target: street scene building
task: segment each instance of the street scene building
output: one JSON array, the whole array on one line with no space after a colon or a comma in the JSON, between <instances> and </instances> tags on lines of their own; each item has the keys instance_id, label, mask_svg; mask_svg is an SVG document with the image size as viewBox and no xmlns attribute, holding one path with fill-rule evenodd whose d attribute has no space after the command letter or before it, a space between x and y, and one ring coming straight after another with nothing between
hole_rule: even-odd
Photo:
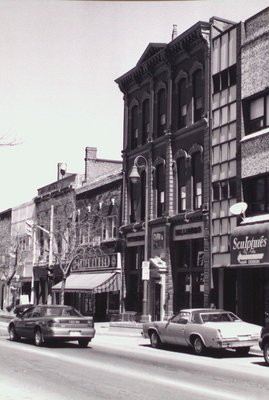
<instances>
[{"instance_id":1,"label":"street scene building","mask_svg":"<svg viewBox=\"0 0 269 400\"><path fill-rule=\"evenodd\" d=\"M269 9L267 8L243 22L235 22L214 16L207 22L198 22L180 34L174 24L170 43L149 43L134 67L115 80L124 97L124 109L122 161L98 159L96 147L85 147L85 174L69 173L64 162L57 165L57 180L38 189L37 195L30 203L0 212L0 262L1 274L0 291L1 309L11 307L25 296L33 303L65 303L74 306L86 315L94 315L97 321L125 318L129 314L137 321L165 320L181 308L216 307L231 310L245 320L263 325L269 312L269 254L268 249L269 213L268 209L269 95L268 87L269 69Z\"/></svg>"}]
</instances>

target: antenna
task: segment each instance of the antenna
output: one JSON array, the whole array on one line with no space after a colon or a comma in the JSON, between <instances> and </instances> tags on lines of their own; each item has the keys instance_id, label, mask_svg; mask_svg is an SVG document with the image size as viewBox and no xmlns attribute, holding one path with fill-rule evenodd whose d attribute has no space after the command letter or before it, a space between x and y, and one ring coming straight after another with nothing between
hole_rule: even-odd
<instances>
[{"instance_id":1,"label":"antenna","mask_svg":"<svg viewBox=\"0 0 269 400\"><path fill-rule=\"evenodd\" d=\"M229 210L230 210L231 214L236 215L240 215L244 221L245 217L245 212L248 206L247 203L243 202L238 202L231 206Z\"/></svg>"}]
</instances>

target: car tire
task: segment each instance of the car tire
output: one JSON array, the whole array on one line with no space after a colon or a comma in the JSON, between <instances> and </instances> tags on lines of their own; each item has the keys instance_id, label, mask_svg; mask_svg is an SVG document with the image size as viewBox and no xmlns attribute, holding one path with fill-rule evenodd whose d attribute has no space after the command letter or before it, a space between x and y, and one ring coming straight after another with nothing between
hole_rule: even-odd
<instances>
[{"instance_id":1,"label":"car tire","mask_svg":"<svg viewBox=\"0 0 269 400\"><path fill-rule=\"evenodd\" d=\"M160 348L161 346L161 341L159 336L157 332L156 331L152 331L154 332L151 332L150 337L151 347L156 348Z\"/></svg>"},{"instance_id":2,"label":"car tire","mask_svg":"<svg viewBox=\"0 0 269 400\"><path fill-rule=\"evenodd\" d=\"M247 347L243 347L239 348L236 349L236 353L241 356L245 356L248 355L249 351L250 351L250 347L248 345Z\"/></svg>"},{"instance_id":3,"label":"car tire","mask_svg":"<svg viewBox=\"0 0 269 400\"><path fill-rule=\"evenodd\" d=\"M13 325L11 325L9 329L9 335L10 341L18 341L20 338L17 333L15 329L15 326Z\"/></svg>"},{"instance_id":4,"label":"car tire","mask_svg":"<svg viewBox=\"0 0 269 400\"><path fill-rule=\"evenodd\" d=\"M43 335L41 329L39 328L35 330L34 335L34 342L37 347L39 347L43 345L44 343Z\"/></svg>"},{"instance_id":5,"label":"car tire","mask_svg":"<svg viewBox=\"0 0 269 400\"><path fill-rule=\"evenodd\" d=\"M267 365L269 365L269 342L266 342L264 345L263 351L264 359Z\"/></svg>"},{"instance_id":6,"label":"car tire","mask_svg":"<svg viewBox=\"0 0 269 400\"><path fill-rule=\"evenodd\" d=\"M78 339L78 341L79 347L84 348L86 348L88 345L90 341L91 340L85 339Z\"/></svg>"},{"instance_id":7,"label":"car tire","mask_svg":"<svg viewBox=\"0 0 269 400\"><path fill-rule=\"evenodd\" d=\"M206 349L204 344L201 338L197 336L197 337L194 338L193 343L193 349L196 355L202 355L204 354Z\"/></svg>"}]
</instances>

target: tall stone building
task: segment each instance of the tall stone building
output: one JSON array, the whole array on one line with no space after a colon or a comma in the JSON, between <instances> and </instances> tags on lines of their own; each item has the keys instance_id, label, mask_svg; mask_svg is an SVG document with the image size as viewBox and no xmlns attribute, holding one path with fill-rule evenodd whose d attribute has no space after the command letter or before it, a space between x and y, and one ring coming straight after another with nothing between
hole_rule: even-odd
<instances>
[{"instance_id":1,"label":"tall stone building","mask_svg":"<svg viewBox=\"0 0 269 400\"><path fill-rule=\"evenodd\" d=\"M124 137L123 160L124 177L123 186L123 224L121 230L126 242L124 262L126 285L125 307L127 311L136 311L141 319L156 318L163 319L178 309L184 307L200 307L209 304L211 277L209 227L209 126L208 122L209 110L209 91L210 58L209 45L211 24L199 22L177 37L174 26L172 41L168 44L158 43L150 43L134 68L116 80L124 96ZM131 183L131 178L134 165L138 168L140 175L139 183Z\"/></svg>"}]
</instances>

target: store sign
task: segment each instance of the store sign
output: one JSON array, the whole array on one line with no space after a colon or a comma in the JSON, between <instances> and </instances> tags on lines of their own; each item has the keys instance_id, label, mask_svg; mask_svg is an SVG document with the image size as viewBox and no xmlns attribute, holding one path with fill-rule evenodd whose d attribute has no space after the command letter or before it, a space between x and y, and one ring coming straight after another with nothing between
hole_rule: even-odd
<instances>
[{"instance_id":1,"label":"store sign","mask_svg":"<svg viewBox=\"0 0 269 400\"><path fill-rule=\"evenodd\" d=\"M269 241L266 232L262 233L249 233L244 235L240 233L236 235L232 235L231 240L231 264L233 265L237 264L241 265L256 264L263 264L269 262Z\"/></svg>"},{"instance_id":2,"label":"store sign","mask_svg":"<svg viewBox=\"0 0 269 400\"><path fill-rule=\"evenodd\" d=\"M96 269L104 269L111 268L115 269L117 268L121 268L121 257L120 253L113 253L115 254L106 255L91 257L86 257L82 259L77 260L72 266L71 269L72 272L83 272Z\"/></svg>"},{"instance_id":3,"label":"store sign","mask_svg":"<svg viewBox=\"0 0 269 400\"><path fill-rule=\"evenodd\" d=\"M197 223L187 223L189 224L175 226L174 231L173 239L177 241L180 240L185 240L199 238L204 236L204 229L203 224Z\"/></svg>"}]
</instances>

